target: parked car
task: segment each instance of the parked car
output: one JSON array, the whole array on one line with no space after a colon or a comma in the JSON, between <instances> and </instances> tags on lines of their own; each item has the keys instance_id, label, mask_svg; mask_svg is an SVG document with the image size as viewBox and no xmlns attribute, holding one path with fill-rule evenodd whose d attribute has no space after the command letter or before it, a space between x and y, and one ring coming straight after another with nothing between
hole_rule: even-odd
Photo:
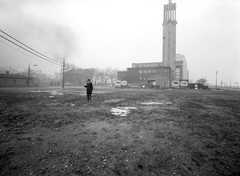
<instances>
[{"instance_id":1,"label":"parked car","mask_svg":"<svg viewBox=\"0 0 240 176\"><path fill-rule=\"evenodd\" d=\"M121 80L117 80L115 83L115 88L121 88Z\"/></svg>"}]
</instances>

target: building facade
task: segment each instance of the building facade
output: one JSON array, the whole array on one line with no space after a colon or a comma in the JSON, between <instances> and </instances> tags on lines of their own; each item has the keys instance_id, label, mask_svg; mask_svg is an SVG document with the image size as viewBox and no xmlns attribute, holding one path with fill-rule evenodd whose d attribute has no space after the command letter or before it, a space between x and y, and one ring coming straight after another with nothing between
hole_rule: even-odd
<instances>
[{"instance_id":1,"label":"building facade","mask_svg":"<svg viewBox=\"0 0 240 176\"><path fill-rule=\"evenodd\" d=\"M119 80L126 80L131 87L141 87L144 85L150 88L156 87L161 88L167 88L171 86L171 68L169 67L145 67L141 66L143 67L137 67L127 68L127 71L122 71L118 72L118 76L117 74Z\"/></svg>"},{"instance_id":2,"label":"building facade","mask_svg":"<svg viewBox=\"0 0 240 176\"><path fill-rule=\"evenodd\" d=\"M65 85L75 85L73 86L80 85L84 85L86 83L87 79L91 79L91 81L93 77L93 73L89 70L91 69L72 69L70 70L65 72L64 75L64 79Z\"/></svg>"},{"instance_id":3,"label":"building facade","mask_svg":"<svg viewBox=\"0 0 240 176\"><path fill-rule=\"evenodd\" d=\"M148 63L132 63L132 68L141 67L162 67L162 62L152 62Z\"/></svg>"},{"instance_id":4,"label":"building facade","mask_svg":"<svg viewBox=\"0 0 240 176\"><path fill-rule=\"evenodd\" d=\"M14 86L19 87L17 86L22 87L27 87L29 85L29 86L33 86L34 84L34 78L28 78L27 76L16 74L9 74L8 70L6 73L7 74L0 74L0 86L5 87L16 87ZM28 83L29 81L29 84Z\"/></svg>"},{"instance_id":5,"label":"building facade","mask_svg":"<svg viewBox=\"0 0 240 176\"><path fill-rule=\"evenodd\" d=\"M185 56L181 54L177 54L176 57L176 64L175 62L176 67L175 76L175 80L188 80L188 75L187 62Z\"/></svg>"}]
</instances>

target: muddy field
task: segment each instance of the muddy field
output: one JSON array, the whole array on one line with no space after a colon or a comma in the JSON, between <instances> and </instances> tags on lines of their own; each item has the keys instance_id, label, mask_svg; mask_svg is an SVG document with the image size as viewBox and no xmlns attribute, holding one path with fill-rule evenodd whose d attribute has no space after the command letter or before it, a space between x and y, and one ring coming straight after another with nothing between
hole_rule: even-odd
<instances>
[{"instance_id":1,"label":"muddy field","mask_svg":"<svg viewBox=\"0 0 240 176\"><path fill-rule=\"evenodd\" d=\"M161 175L180 176L198 175L202 176L227 175L240 175L240 91L204 90L175 90L107 89L96 88L91 102L87 102L84 89L78 88L52 89L37 89L31 90L26 88L19 90L13 90L0 89L0 167L1 175L54 175L58 176L62 175L119 176L157 176Z\"/></svg>"}]
</instances>

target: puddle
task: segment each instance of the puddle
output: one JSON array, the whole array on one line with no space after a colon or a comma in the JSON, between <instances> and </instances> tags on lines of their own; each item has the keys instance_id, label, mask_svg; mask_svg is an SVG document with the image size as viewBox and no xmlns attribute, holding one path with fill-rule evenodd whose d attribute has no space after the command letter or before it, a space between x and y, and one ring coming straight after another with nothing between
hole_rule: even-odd
<instances>
[{"instance_id":1,"label":"puddle","mask_svg":"<svg viewBox=\"0 0 240 176\"><path fill-rule=\"evenodd\" d=\"M105 103L115 103L125 100L123 99L110 99L112 100L107 100L103 102Z\"/></svg>"},{"instance_id":2,"label":"puddle","mask_svg":"<svg viewBox=\"0 0 240 176\"><path fill-rule=\"evenodd\" d=\"M159 102L144 102L140 104L147 105L163 105L165 103Z\"/></svg>"},{"instance_id":3,"label":"puddle","mask_svg":"<svg viewBox=\"0 0 240 176\"><path fill-rule=\"evenodd\" d=\"M93 91L93 94L103 94L110 93L112 92L100 91Z\"/></svg>"},{"instance_id":4,"label":"puddle","mask_svg":"<svg viewBox=\"0 0 240 176\"><path fill-rule=\"evenodd\" d=\"M30 91L28 92L33 92L42 93L40 92L50 93L52 95L63 95L63 94L62 90L43 90L45 91L41 90L38 90L34 91Z\"/></svg>"},{"instance_id":5,"label":"puddle","mask_svg":"<svg viewBox=\"0 0 240 176\"><path fill-rule=\"evenodd\" d=\"M135 107L116 107L118 108L113 108L111 109L111 113L114 115L123 116L127 116L130 112L130 110L137 110L137 108Z\"/></svg>"},{"instance_id":6,"label":"puddle","mask_svg":"<svg viewBox=\"0 0 240 176\"><path fill-rule=\"evenodd\" d=\"M53 90L48 92L53 95L63 95L63 94L62 90L61 92L58 90Z\"/></svg>"},{"instance_id":7,"label":"puddle","mask_svg":"<svg viewBox=\"0 0 240 176\"><path fill-rule=\"evenodd\" d=\"M62 95L66 94L77 95L83 96L86 95L86 91L72 91L60 89L56 89L58 90L36 90L30 91L28 92L43 93L50 93L52 96L57 95ZM105 92L95 91L97 92L93 91L93 95L96 94L100 94L111 93L109 92Z\"/></svg>"},{"instance_id":8,"label":"puddle","mask_svg":"<svg viewBox=\"0 0 240 176\"><path fill-rule=\"evenodd\" d=\"M39 90L35 91L28 91L31 92L50 92L48 91L44 91Z\"/></svg>"}]
</instances>

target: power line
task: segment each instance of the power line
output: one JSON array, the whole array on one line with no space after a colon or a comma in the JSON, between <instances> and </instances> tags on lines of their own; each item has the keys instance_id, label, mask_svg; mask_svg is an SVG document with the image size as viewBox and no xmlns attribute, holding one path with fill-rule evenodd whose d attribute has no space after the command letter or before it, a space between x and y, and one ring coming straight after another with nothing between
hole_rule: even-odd
<instances>
[{"instance_id":1,"label":"power line","mask_svg":"<svg viewBox=\"0 0 240 176\"><path fill-rule=\"evenodd\" d=\"M26 47L39 54L42 56L43 56L47 58L52 61L56 62L60 63L62 63L49 57L44 55L30 47L21 42L15 38L5 32L1 30L0 31L0 32L4 33L4 34L18 42Z\"/></svg>"},{"instance_id":2,"label":"power line","mask_svg":"<svg viewBox=\"0 0 240 176\"><path fill-rule=\"evenodd\" d=\"M11 36L5 32L1 30L0 31L1 32L13 39L26 47L30 49L33 50L31 51L29 51L29 50L25 48L10 40L1 35L0 36L1 37L6 40L23 49L26 51L31 53L32 54L40 58L53 64L54 64L62 66L62 63L56 60L52 59L49 57L42 54L30 47L24 44L18 40ZM77 67L68 66L67 67L65 63L64 66L64 67L69 69L73 68L71 69L75 69ZM35 52L37 53L40 54L41 56L38 55L34 53ZM7 45L11 47L11 46L5 43ZM18 50L15 48L14 48L14 49ZM46 59L47 57L49 59ZM2 43L4 43L3 41ZM42 57L43 55L44 57ZM45 56L46 58L44 58ZM33 52L32 51L33 51L35 51Z\"/></svg>"},{"instance_id":3,"label":"power line","mask_svg":"<svg viewBox=\"0 0 240 176\"><path fill-rule=\"evenodd\" d=\"M52 61L45 58L36 54L31 51L30 51L27 49L23 47L8 39L1 35L0 36L1 37L8 41L21 48L27 51L36 56L45 60L54 64L60 65L62 64L56 61Z\"/></svg>"},{"instance_id":4,"label":"power line","mask_svg":"<svg viewBox=\"0 0 240 176\"><path fill-rule=\"evenodd\" d=\"M23 52L20 50L16 48L15 48L12 46L0 40L0 42L14 49L15 50L16 50L22 53L23 54L24 54L30 57L31 58L37 59L41 61L45 61L46 63L46 61L41 59L41 60L36 57L37 58L35 58L28 54L24 52Z\"/></svg>"}]
</instances>

